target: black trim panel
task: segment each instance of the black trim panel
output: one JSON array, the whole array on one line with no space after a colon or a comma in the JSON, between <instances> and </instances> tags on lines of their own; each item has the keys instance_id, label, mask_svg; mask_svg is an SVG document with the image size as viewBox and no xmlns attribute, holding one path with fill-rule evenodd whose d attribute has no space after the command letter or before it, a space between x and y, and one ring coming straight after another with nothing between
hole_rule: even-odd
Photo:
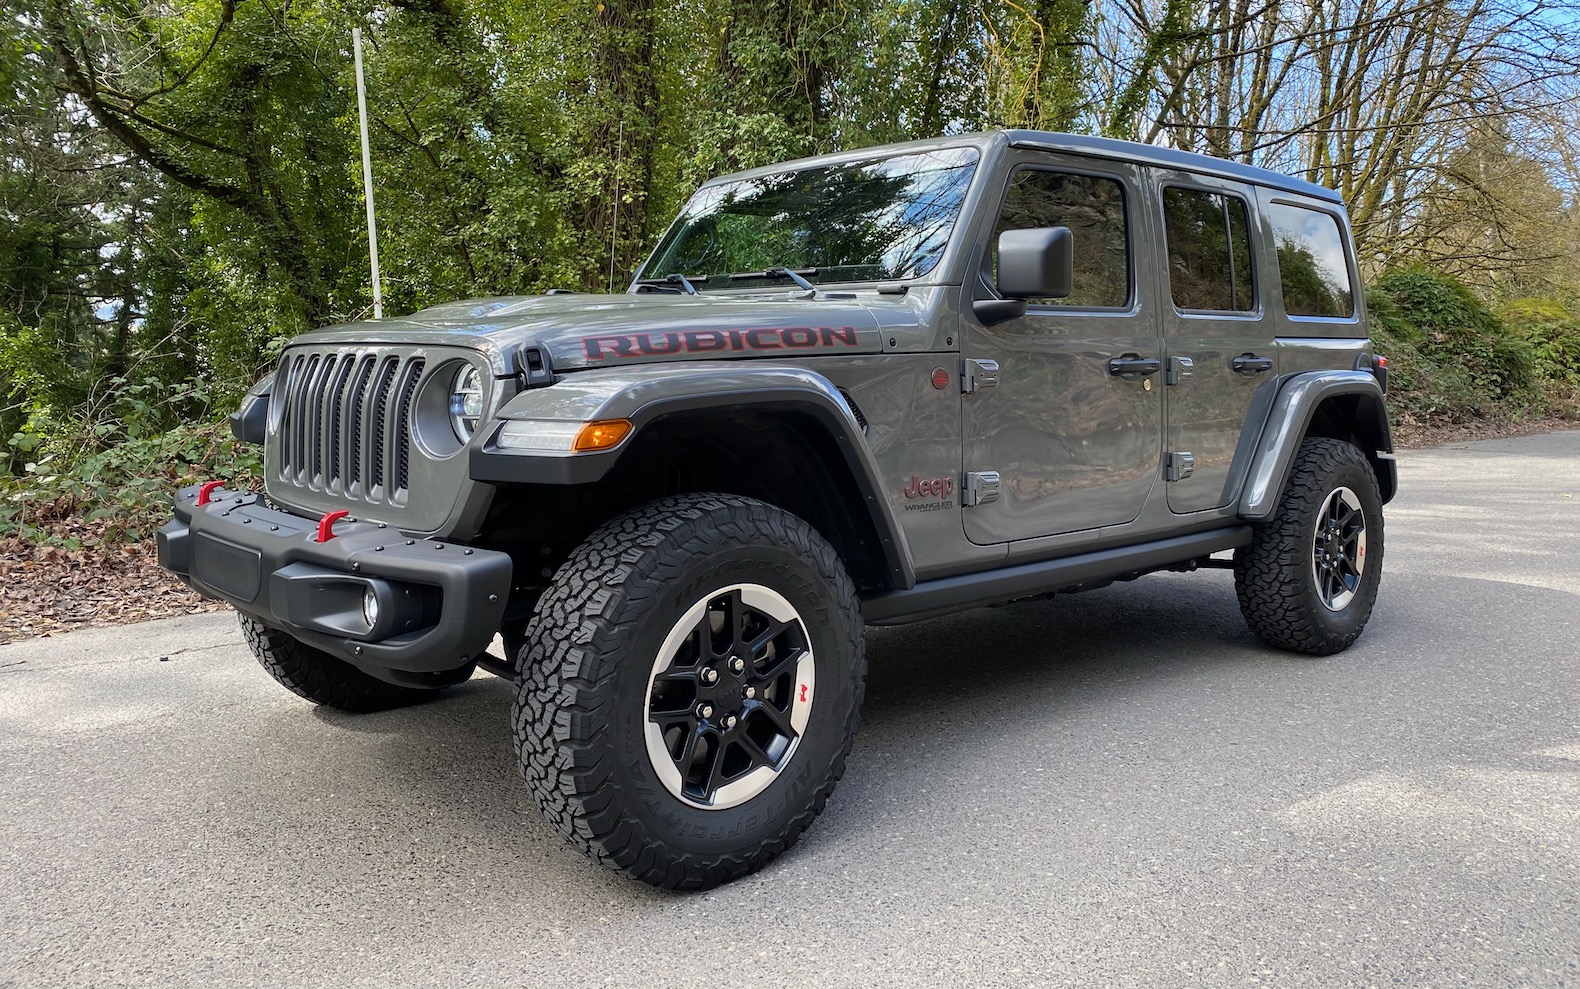
<instances>
[{"instance_id":1,"label":"black trim panel","mask_svg":"<svg viewBox=\"0 0 1580 989\"><path fill-rule=\"evenodd\" d=\"M908 591L882 592L865 597L862 604L865 621L872 625L903 624L982 606L997 604L1088 583L1156 569L1250 544L1251 527L1240 524L1183 536L923 582Z\"/></svg>"}]
</instances>

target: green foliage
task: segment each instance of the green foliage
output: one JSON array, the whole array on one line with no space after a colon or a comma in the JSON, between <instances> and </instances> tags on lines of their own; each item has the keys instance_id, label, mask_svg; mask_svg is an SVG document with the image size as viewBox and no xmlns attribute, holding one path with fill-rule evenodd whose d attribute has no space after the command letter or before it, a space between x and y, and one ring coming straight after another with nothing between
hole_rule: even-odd
<instances>
[{"instance_id":1,"label":"green foliage","mask_svg":"<svg viewBox=\"0 0 1580 989\"><path fill-rule=\"evenodd\" d=\"M1123 137L1146 134L1167 80L1185 102L1206 92L1200 73L1230 57L1200 58L1206 44L1229 44L1223 5L1167 0L1136 30L1115 27L1113 12L1080 0L631 0L627 2L396 0L377 6L339 0L255 4L216 0L140 5L111 0L23 0L16 16L0 19L0 411L5 496L0 531L38 533L96 512L143 536L176 481L255 469L214 423L276 358L284 341L309 327L368 317L371 305L350 29L362 27L386 306L393 315L461 297L620 286L701 179L800 155L1001 125L1100 130ZM1493 316L1463 286L1421 270L1392 274L1369 295L1379 338L1393 356L1398 395L1424 415L1456 417L1539 402L1541 389L1560 379L1580 389L1580 329L1570 313L1522 301ZM756 243L765 256L783 261L787 247ZM1326 292L1310 262L1308 296ZM1269 51L1247 34L1245 51ZM1167 133L1190 147L1189 129Z\"/></svg>"},{"instance_id":2,"label":"green foliage","mask_svg":"<svg viewBox=\"0 0 1580 989\"><path fill-rule=\"evenodd\" d=\"M112 543L151 538L157 526L168 519L171 496L178 488L212 478L222 478L239 485L257 485L262 471L257 449L236 442L221 423L181 425L168 430L128 439L86 455L51 454L27 464L25 475L0 481L0 537L20 536L30 542L60 545L74 550L96 541ZM82 447L91 448L96 437L82 437Z\"/></svg>"},{"instance_id":3,"label":"green foliage","mask_svg":"<svg viewBox=\"0 0 1580 989\"><path fill-rule=\"evenodd\" d=\"M1411 268L1382 277L1369 297L1377 302L1372 314L1375 335L1399 350L1407 368L1401 376L1416 386L1409 390L1432 412L1458 408L1471 415L1482 415L1494 403L1504 402L1519 406L1540 404L1539 379L1535 353L1527 340L1513 331L1460 282L1445 274Z\"/></svg>"},{"instance_id":4,"label":"green foliage","mask_svg":"<svg viewBox=\"0 0 1580 989\"><path fill-rule=\"evenodd\" d=\"M1528 344L1533 352L1535 373L1542 379L1564 383L1580 389L1580 318L1556 300L1520 299L1506 305L1499 310L1499 316L1511 330Z\"/></svg>"}]
</instances>

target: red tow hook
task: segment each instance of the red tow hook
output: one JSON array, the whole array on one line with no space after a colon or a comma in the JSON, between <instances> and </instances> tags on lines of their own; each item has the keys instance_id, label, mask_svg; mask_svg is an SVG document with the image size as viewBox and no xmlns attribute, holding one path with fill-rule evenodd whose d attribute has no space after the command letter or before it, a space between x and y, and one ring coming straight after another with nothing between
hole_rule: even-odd
<instances>
[{"instance_id":1,"label":"red tow hook","mask_svg":"<svg viewBox=\"0 0 1580 989\"><path fill-rule=\"evenodd\" d=\"M333 529L334 523L349 516L351 512L344 510L336 510L324 514L319 521L316 542L324 543L334 538Z\"/></svg>"},{"instance_id":2,"label":"red tow hook","mask_svg":"<svg viewBox=\"0 0 1580 989\"><path fill-rule=\"evenodd\" d=\"M203 483L199 489L196 504L198 506L203 506L209 503L211 499L211 493L215 490L223 487L223 481L216 480Z\"/></svg>"}]
</instances>

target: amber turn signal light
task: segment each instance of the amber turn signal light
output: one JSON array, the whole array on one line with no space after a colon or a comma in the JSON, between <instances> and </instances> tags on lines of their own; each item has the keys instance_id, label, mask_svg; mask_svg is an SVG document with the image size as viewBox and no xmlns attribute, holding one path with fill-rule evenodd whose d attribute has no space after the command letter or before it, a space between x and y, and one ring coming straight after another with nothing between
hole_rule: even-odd
<instances>
[{"instance_id":1,"label":"amber turn signal light","mask_svg":"<svg viewBox=\"0 0 1580 989\"><path fill-rule=\"evenodd\" d=\"M585 452L605 450L616 446L629 434L633 427L629 420L618 419L585 423L577 434L572 449L577 452Z\"/></svg>"}]
</instances>

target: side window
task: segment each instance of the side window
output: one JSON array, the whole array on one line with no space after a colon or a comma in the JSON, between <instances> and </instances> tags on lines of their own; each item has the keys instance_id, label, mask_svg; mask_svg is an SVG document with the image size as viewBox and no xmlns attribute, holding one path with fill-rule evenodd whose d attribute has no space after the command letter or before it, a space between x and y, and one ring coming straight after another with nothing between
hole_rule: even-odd
<instances>
[{"instance_id":1,"label":"side window","mask_svg":"<svg viewBox=\"0 0 1580 989\"><path fill-rule=\"evenodd\" d=\"M1193 189L1170 187L1163 192L1171 293L1175 304L1179 309L1231 312L1253 312L1256 308L1247 205L1239 197Z\"/></svg>"},{"instance_id":2,"label":"side window","mask_svg":"<svg viewBox=\"0 0 1580 989\"><path fill-rule=\"evenodd\" d=\"M1273 228L1286 313L1296 316L1350 317L1354 315L1353 291L1341 233L1336 219L1328 213L1284 204L1272 204L1267 211Z\"/></svg>"},{"instance_id":3,"label":"side window","mask_svg":"<svg viewBox=\"0 0 1580 989\"><path fill-rule=\"evenodd\" d=\"M1012 174L1002 212L994 229L992 243L992 271L997 278L997 245L999 234L1006 230L1064 226L1072 231L1074 242L1074 274L1072 294L1066 298L1029 300L1035 304L1096 308L1123 308L1129 303L1131 285L1125 198L1122 183L1112 178L1035 169L1021 169Z\"/></svg>"}]
</instances>

